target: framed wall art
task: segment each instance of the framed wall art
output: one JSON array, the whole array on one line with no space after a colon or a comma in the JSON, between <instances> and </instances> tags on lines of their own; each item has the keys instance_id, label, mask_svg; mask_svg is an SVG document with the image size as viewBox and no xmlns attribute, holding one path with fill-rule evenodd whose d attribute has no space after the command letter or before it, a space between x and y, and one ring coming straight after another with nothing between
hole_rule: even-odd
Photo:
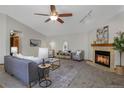
<instances>
[{"instance_id":1,"label":"framed wall art","mask_svg":"<svg viewBox=\"0 0 124 93\"><path fill-rule=\"evenodd\" d=\"M30 40L30 47L41 47L41 40L31 39Z\"/></svg>"}]
</instances>

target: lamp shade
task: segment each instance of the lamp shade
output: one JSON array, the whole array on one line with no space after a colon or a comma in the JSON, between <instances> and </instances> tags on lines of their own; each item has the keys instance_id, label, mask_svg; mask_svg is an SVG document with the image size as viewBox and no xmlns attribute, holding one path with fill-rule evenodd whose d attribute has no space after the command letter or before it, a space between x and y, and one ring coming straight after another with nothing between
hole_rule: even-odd
<instances>
[{"instance_id":1,"label":"lamp shade","mask_svg":"<svg viewBox=\"0 0 124 93\"><path fill-rule=\"evenodd\" d=\"M11 47L11 53L17 53L17 47Z\"/></svg>"},{"instance_id":2,"label":"lamp shade","mask_svg":"<svg viewBox=\"0 0 124 93\"><path fill-rule=\"evenodd\" d=\"M48 48L39 48L39 52L38 57L40 58L44 58L42 59L47 58L48 58Z\"/></svg>"}]
</instances>

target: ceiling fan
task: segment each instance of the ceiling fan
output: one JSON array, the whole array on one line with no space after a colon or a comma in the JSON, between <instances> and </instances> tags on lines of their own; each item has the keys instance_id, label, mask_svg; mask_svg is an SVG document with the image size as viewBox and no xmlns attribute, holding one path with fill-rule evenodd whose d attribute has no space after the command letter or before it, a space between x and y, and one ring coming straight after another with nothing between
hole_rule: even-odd
<instances>
[{"instance_id":1,"label":"ceiling fan","mask_svg":"<svg viewBox=\"0 0 124 93\"><path fill-rule=\"evenodd\" d=\"M66 13L58 14L58 11L57 13L55 5L50 5L50 12L51 10L50 14L44 14L38 13L34 13L35 15L48 16L50 17L46 20L45 19L45 23L51 20L57 21L56 20L61 23L63 24L65 22L59 17L68 17L72 16L72 13Z\"/></svg>"}]
</instances>

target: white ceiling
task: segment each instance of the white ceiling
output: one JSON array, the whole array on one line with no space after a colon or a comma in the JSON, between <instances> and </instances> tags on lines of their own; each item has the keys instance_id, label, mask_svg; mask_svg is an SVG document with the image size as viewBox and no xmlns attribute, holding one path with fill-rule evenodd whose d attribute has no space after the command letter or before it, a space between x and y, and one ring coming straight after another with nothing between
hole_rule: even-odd
<instances>
[{"instance_id":1,"label":"white ceiling","mask_svg":"<svg viewBox=\"0 0 124 93\"><path fill-rule=\"evenodd\" d=\"M73 13L73 16L71 17L65 17L61 18L63 19L65 23L63 24L61 24L58 22L49 21L48 23L44 23L44 21L49 17L47 16L37 16L33 14L36 13L43 13L50 14L49 5L36 5L14 6L10 5L12 6L0 6L0 13L3 13L9 16L10 16L24 24L25 24L37 31L42 33L43 34L47 36L50 36L64 34L77 33L85 31L88 31L102 23L103 23L117 14L124 9L123 6L103 6L98 5L100 6L93 5L95 6L77 5L57 5L56 7L58 12L60 13L64 13L68 12ZM80 20L91 10L93 10L90 17L89 15L84 22L80 23Z\"/></svg>"}]
</instances>

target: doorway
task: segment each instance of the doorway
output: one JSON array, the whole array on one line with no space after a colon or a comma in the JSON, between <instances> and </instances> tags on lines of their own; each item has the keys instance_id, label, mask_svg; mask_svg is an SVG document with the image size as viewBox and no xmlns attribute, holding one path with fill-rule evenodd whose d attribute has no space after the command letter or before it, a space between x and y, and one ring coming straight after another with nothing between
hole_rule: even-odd
<instances>
[{"instance_id":1,"label":"doorway","mask_svg":"<svg viewBox=\"0 0 124 93\"><path fill-rule=\"evenodd\" d=\"M20 53L21 49L20 51L20 45L21 41L20 36L20 32L16 31L12 31L10 34L10 55L14 54L12 53L14 52L18 53L16 54Z\"/></svg>"}]
</instances>

